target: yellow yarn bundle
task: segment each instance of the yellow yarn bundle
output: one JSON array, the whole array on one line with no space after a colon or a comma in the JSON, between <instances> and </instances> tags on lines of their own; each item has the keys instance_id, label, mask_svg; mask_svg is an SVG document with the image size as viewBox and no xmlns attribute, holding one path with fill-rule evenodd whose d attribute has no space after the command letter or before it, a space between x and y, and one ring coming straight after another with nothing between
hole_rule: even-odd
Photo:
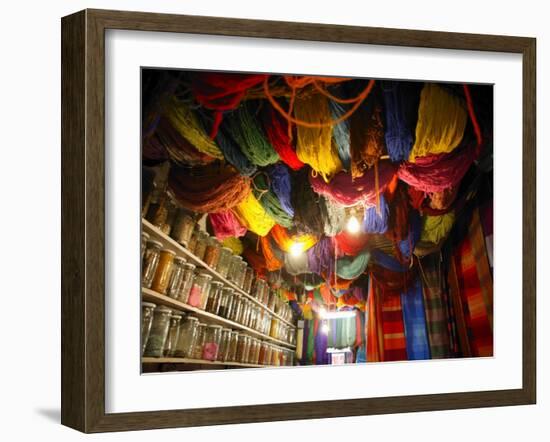
<instances>
[{"instance_id":1,"label":"yellow yarn bundle","mask_svg":"<svg viewBox=\"0 0 550 442\"><path fill-rule=\"evenodd\" d=\"M196 116L186 104L174 97L166 108L166 115L170 122L176 130L180 132L183 137L199 151L218 159L224 159L223 154L216 144L208 135L201 126Z\"/></svg>"},{"instance_id":2,"label":"yellow yarn bundle","mask_svg":"<svg viewBox=\"0 0 550 442\"><path fill-rule=\"evenodd\" d=\"M320 94L314 94L297 100L294 105L294 114L297 119L317 125L319 127L305 127L297 124L297 135L296 152L299 159L303 162L308 164L328 182L331 177L342 169L342 165L338 154L337 147L332 144L332 133L333 127L329 124L332 120L327 98Z\"/></svg>"},{"instance_id":3,"label":"yellow yarn bundle","mask_svg":"<svg viewBox=\"0 0 550 442\"><path fill-rule=\"evenodd\" d=\"M441 86L428 82L422 89L418 113L418 119L416 129L416 140L410 154L409 161L414 163L416 158L434 154L450 152L458 146L462 140L467 121L467 113L465 105L461 99L444 90Z\"/></svg>"},{"instance_id":4,"label":"yellow yarn bundle","mask_svg":"<svg viewBox=\"0 0 550 442\"><path fill-rule=\"evenodd\" d=\"M247 229L260 236L266 236L275 224L275 221L267 213L256 198L252 192L244 200L232 209L239 220Z\"/></svg>"},{"instance_id":5,"label":"yellow yarn bundle","mask_svg":"<svg viewBox=\"0 0 550 442\"><path fill-rule=\"evenodd\" d=\"M423 223L420 241L423 242L429 242L437 245L439 242L447 237L454 224L455 218L454 212L450 212L443 215L435 216L427 216L423 217Z\"/></svg>"},{"instance_id":6,"label":"yellow yarn bundle","mask_svg":"<svg viewBox=\"0 0 550 442\"><path fill-rule=\"evenodd\" d=\"M244 248L242 242L239 238L233 237L226 237L222 242L222 246L230 248L235 255L242 255Z\"/></svg>"}]
</instances>

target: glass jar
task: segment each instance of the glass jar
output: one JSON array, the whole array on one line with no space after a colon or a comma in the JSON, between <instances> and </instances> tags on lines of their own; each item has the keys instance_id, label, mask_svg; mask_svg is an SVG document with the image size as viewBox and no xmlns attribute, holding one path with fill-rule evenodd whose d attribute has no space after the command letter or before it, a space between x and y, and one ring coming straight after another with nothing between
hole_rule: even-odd
<instances>
[{"instance_id":1,"label":"glass jar","mask_svg":"<svg viewBox=\"0 0 550 442\"><path fill-rule=\"evenodd\" d=\"M197 238L197 242L195 246L194 254L199 260L203 260L208 242L209 236L206 232L200 230L199 229Z\"/></svg>"},{"instance_id":2,"label":"glass jar","mask_svg":"<svg viewBox=\"0 0 550 442\"><path fill-rule=\"evenodd\" d=\"M230 320L235 322L240 323L239 321L242 317L242 302L240 293L235 292L233 291L231 295L231 308L229 311L229 318Z\"/></svg>"},{"instance_id":3,"label":"glass jar","mask_svg":"<svg viewBox=\"0 0 550 442\"><path fill-rule=\"evenodd\" d=\"M263 340L260 344L258 359L258 365L266 365L266 356L267 346L268 344L264 341Z\"/></svg>"},{"instance_id":4,"label":"glass jar","mask_svg":"<svg viewBox=\"0 0 550 442\"><path fill-rule=\"evenodd\" d=\"M245 263L246 267L245 268L245 272L242 287L243 291L247 293L251 294L252 288L252 286L254 279L255 274L253 269Z\"/></svg>"},{"instance_id":5,"label":"glass jar","mask_svg":"<svg viewBox=\"0 0 550 442\"><path fill-rule=\"evenodd\" d=\"M287 366L288 364L287 357L288 359L288 352L285 348L285 350L281 350L280 355L280 365L283 366Z\"/></svg>"},{"instance_id":6,"label":"glass jar","mask_svg":"<svg viewBox=\"0 0 550 442\"><path fill-rule=\"evenodd\" d=\"M181 244L186 247L188 246L195 227L195 221L193 216L189 212L182 208L178 208L176 212L174 223L170 236L177 242Z\"/></svg>"},{"instance_id":7,"label":"glass jar","mask_svg":"<svg viewBox=\"0 0 550 442\"><path fill-rule=\"evenodd\" d=\"M218 263L221 249L221 245L220 244L215 237L209 237L207 240L207 244L204 256L204 261L210 268L215 269Z\"/></svg>"},{"instance_id":8,"label":"glass jar","mask_svg":"<svg viewBox=\"0 0 550 442\"><path fill-rule=\"evenodd\" d=\"M241 260L239 263L239 268L238 279L235 283L242 289L244 284L244 280L246 275L246 270L248 266L248 265L245 260Z\"/></svg>"},{"instance_id":9,"label":"glass jar","mask_svg":"<svg viewBox=\"0 0 550 442\"><path fill-rule=\"evenodd\" d=\"M197 308L202 308L203 298L207 300L208 292L212 278L212 276L204 272L199 273L195 275L192 286L190 290L187 302L190 305Z\"/></svg>"},{"instance_id":10,"label":"glass jar","mask_svg":"<svg viewBox=\"0 0 550 442\"><path fill-rule=\"evenodd\" d=\"M248 327L248 323L250 314L250 301L243 296L241 294L241 312L237 322L247 327Z\"/></svg>"},{"instance_id":11,"label":"glass jar","mask_svg":"<svg viewBox=\"0 0 550 442\"><path fill-rule=\"evenodd\" d=\"M152 303L146 302L142 302L141 321L141 347L142 345L141 353L143 356L147 342L150 332L155 309L156 305Z\"/></svg>"},{"instance_id":12,"label":"glass jar","mask_svg":"<svg viewBox=\"0 0 550 442\"><path fill-rule=\"evenodd\" d=\"M177 300L184 303L188 303L189 294L193 284L194 280L196 266L190 263L186 263L182 265L182 282L180 290L176 297Z\"/></svg>"},{"instance_id":13,"label":"glass jar","mask_svg":"<svg viewBox=\"0 0 550 442\"><path fill-rule=\"evenodd\" d=\"M228 279L232 281L234 284L238 286L238 282L240 277L241 265L242 261L242 257L238 255L233 255L231 258L231 263L228 275Z\"/></svg>"},{"instance_id":14,"label":"glass jar","mask_svg":"<svg viewBox=\"0 0 550 442\"><path fill-rule=\"evenodd\" d=\"M294 358L295 354L294 351L289 351L288 356L288 366L294 366Z\"/></svg>"},{"instance_id":15,"label":"glass jar","mask_svg":"<svg viewBox=\"0 0 550 442\"><path fill-rule=\"evenodd\" d=\"M153 193L151 201L147 212L146 219L157 228L162 230L163 227L166 222L168 215L167 196L164 190L159 189L155 189Z\"/></svg>"},{"instance_id":16,"label":"glass jar","mask_svg":"<svg viewBox=\"0 0 550 442\"><path fill-rule=\"evenodd\" d=\"M192 316L187 316L183 321L180 326L180 333L175 353L175 357L182 358L188 358L192 357L193 349L195 345L197 337L198 332L199 322L197 318Z\"/></svg>"},{"instance_id":17,"label":"glass jar","mask_svg":"<svg viewBox=\"0 0 550 442\"><path fill-rule=\"evenodd\" d=\"M154 314L148 341L144 352L144 356L153 357L162 357L165 343L167 337L170 324L170 319L172 311L170 308L163 306L159 306L154 309Z\"/></svg>"},{"instance_id":18,"label":"glass jar","mask_svg":"<svg viewBox=\"0 0 550 442\"><path fill-rule=\"evenodd\" d=\"M159 262L151 285L151 289L164 295L168 286L173 268L174 260L176 254L172 250L166 249L162 249L160 252Z\"/></svg>"},{"instance_id":19,"label":"glass jar","mask_svg":"<svg viewBox=\"0 0 550 442\"><path fill-rule=\"evenodd\" d=\"M258 346L258 340L255 338L251 337L250 340L250 346L247 360L246 362L250 364L254 364L254 358L256 350Z\"/></svg>"},{"instance_id":20,"label":"glass jar","mask_svg":"<svg viewBox=\"0 0 550 442\"><path fill-rule=\"evenodd\" d=\"M141 216L144 217L147 213L151 202L152 196L154 189L154 181L156 173L153 169L146 167L142 167L141 186L141 198Z\"/></svg>"},{"instance_id":21,"label":"glass jar","mask_svg":"<svg viewBox=\"0 0 550 442\"><path fill-rule=\"evenodd\" d=\"M200 231L199 227L196 223L193 232L189 241L188 242L187 247L188 251L194 254L198 240Z\"/></svg>"},{"instance_id":22,"label":"glass jar","mask_svg":"<svg viewBox=\"0 0 550 442\"><path fill-rule=\"evenodd\" d=\"M207 311L215 315L218 315L220 307L221 291L223 284L217 281L212 281L210 285L210 291L208 299L206 306L206 311Z\"/></svg>"},{"instance_id":23,"label":"glass jar","mask_svg":"<svg viewBox=\"0 0 550 442\"><path fill-rule=\"evenodd\" d=\"M208 325L205 330L205 336L203 346L202 360L214 361L218 358L218 354L221 340L222 332L222 325Z\"/></svg>"},{"instance_id":24,"label":"glass jar","mask_svg":"<svg viewBox=\"0 0 550 442\"><path fill-rule=\"evenodd\" d=\"M276 298L276 296L274 292L270 290L268 290L268 294L267 307L271 310L273 311L275 306Z\"/></svg>"},{"instance_id":25,"label":"glass jar","mask_svg":"<svg viewBox=\"0 0 550 442\"><path fill-rule=\"evenodd\" d=\"M160 252L163 245L160 242L152 240L147 241L147 247L144 258L142 269L142 286L146 288L150 288L157 268L160 256Z\"/></svg>"},{"instance_id":26,"label":"glass jar","mask_svg":"<svg viewBox=\"0 0 550 442\"><path fill-rule=\"evenodd\" d=\"M232 256L232 250L227 247L221 247L218 262L216 266L216 271L221 275L227 278Z\"/></svg>"},{"instance_id":27,"label":"glass jar","mask_svg":"<svg viewBox=\"0 0 550 442\"><path fill-rule=\"evenodd\" d=\"M186 262L185 258L176 256L174 259L173 268L168 286L166 291L167 295L175 299L179 296L183 283L183 276L184 270L183 266Z\"/></svg>"},{"instance_id":28,"label":"glass jar","mask_svg":"<svg viewBox=\"0 0 550 442\"><path fill-rule=\"evenodd\" d=\"M231 330L227 328L222 328L222 331L219 351L218 356L218 360L223 361L227 361L228 359L229 346L231 334Z\"/></svg>"},{"instance_id":29,"label":"glass jar","mask_svg":"<svg viewBox=\"0 0 550 442\"><path fill-rule=\"evenodd\" d=\"M279 329L280 321L277 317L273 316L271 320L271 323L269 335L273 338L278 339L279 333Z\"/></svg>"},{"instance_id":30,"label":"glass jar","mask_svg":"<svg viewBox=\"0 0 550 442\"><path fill-rule=\"evenodd\" d=\"M175 219L177 208L173 201L168 198L165 204L166 206L166 213L167 211L166 218L164 224L160 227L161 231L167 235L170 235Z\"/></svg>"},{"instance_id":31,"label":"glass jar","mask_svg":"<svg viewBox=\"0 0 550 442\"><path fill-rule=\"evenodd\" d=\"M236 357L235 361L241 363L246 363L247 358L249 349L250 342L248 336L242 333L241 332L238 336Z\"/></svg>"},{"instance_id":32,"label":"glass jar","mask_svg":"<svg viewBox=\"0 0 550 442\"><path fill-rule=\"evenodd\" d=\"M173 312L170 318L170 322L168 334L165 344L164 349L164 357L173 357L176 349L179 337L180 328L180 324L182 317L181 312Z\"/></svg>"},{"instance_id":33,"label":"glass jar","mask_svg":"<svg viewBox=\"0 0 550 442\"><path fill-rule=\"evenodd\" d=\"M220 292L220 303L218 313L218 315L229 320L230 316L230 311L232 306L232 302L233 288L223 286Z\"/></svg>"},{"instance_id":34,"label":"glass jar","mask_svg":"<svg viewBox=\"0 0 550 442\"><path fill-rule=\"evenodd\" d=\"M272 345L266 342L266 347L264 359L264 365L269 366L273 365L272 364L271 361L272 357L272 353L273 349Z\"/></svg>"},{"instance_id":35,"label":"glass jar","mask_svg":"<svg viewBox=\"0 0 550 442\"><path fill-rule=\"evenodd\" d=\"M280 364L280 350L278 347L272 346L272 352L271 365L274 366L279 366Z\"/></svg>"},{"instance_id":36,"label":"glass jar","mask_svg":"<svg viewBox=\"0 0 550 442\"><path fill-rule=\"evenodd\" d=\"M250 309L249 328L256 330L257 328L258 308L253 302L250 302Z\"/></svg>"},{"instance_id":37,"label":"glass jar","mask_svg":"<svg viewBox=\"0 0 550 442\"><path fill-rule=\"evenodd\" d=\"M143 261L147 248L147 243L149 240L149 234L145 232L142 232L141 235L141 262L143 265Z\"/></svg>"},{"instance_id":38,"label":"glass jar","mask_svg":"<svg viewBox=\"0 0 550 442\"><path fill-rule=\"evenodd\" d=\"M200 323L199 322L195 344L193 348L192 359L195 359L200 360L202 357L203 348L205 337L205 332L207 325L208 324Z\"/></svg>"},{"instance_id":39,"label":"glass jar","mask_svg":"<svg viewBox=\"0 0 550 442\"><path fill-rule=\"evenodd\" d=\"M239 332L237 331L231 331L229 338L229 348L227 354L227 361L231 361L233 362L237 360L237 352L238 340Z\"/></svg>"}]
</instances>

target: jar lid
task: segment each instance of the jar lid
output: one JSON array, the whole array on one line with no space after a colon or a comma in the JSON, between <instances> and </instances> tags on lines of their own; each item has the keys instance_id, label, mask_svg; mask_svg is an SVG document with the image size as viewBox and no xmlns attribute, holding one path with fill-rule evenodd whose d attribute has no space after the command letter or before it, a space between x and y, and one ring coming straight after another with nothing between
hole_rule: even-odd
<instances>
[{"instance_id":1,"label":"jar lid","mask_svg":"<svg viewBox=\"0 0 550 442\"><path fill-rule=\"evenodd\" d=\"M171 316L171 318L180 318L181 320L182 316L181 312L177 312L180 314L177 314L173 312Z\"/></svg>"},{"instance_id":2,"label":"jar lid","mask_svg":"<svg viewBox=\"0 0 550 442\"><path fill-rule=\"evenodd\" d=\"M172 311L173 310L165 306L161 305L157 307L155 311L158 312L160 312L171 313Z\"/></svg>"},{"instance_id":3,"label":"jar lid","mask_svg":"<svg viewBox=\"0 0 550 442\"><path fill-rule=\"evenodd\" d=\"M163 248L161 251L161 252L170 254L175 256L176 255L176 251L175 253L174 251L167 248Z\"/></svg>"},{"instance_id":4,"label":"jar lid","mask_svg":"<svg viewBox=\"0 0 550 442\"><path fill-rule=\"evenodd\" d=\"M211 285L218 286L218 285L220 286L224 285L221 282L217 281L213 281L212 280Z\"/></svg>"},{"instance_id":5,"label":"jar lid","mask_svg":"<svg viewBox=\"0 0 550 442\"><path fill-rule=\"evenodd\" d=\"M182 266L187 269L193 270L197 267L194 264L190 263L186 263Z\"/></svg>"},{"instance_id":6,"label":"jar lid","mask_svg":"<svg viewBox=\"0 0 550 442\"><path fill-rule=\"evenodd\" d=\"M162 248L163 244L160 242L159 241L150 239L147 242L148 245L159 246L157 247Z\"/></svg>"},{"instance_id":7,"label":"jar lid","mask_svg":"<svg viewBox=\"0 0 550 442\"><path fill-rule=\"evenodd\" d=\"M222 325L209 325L210 328L220 329L221 330L223 328Z\"/></svg>"},{"instance_id":8,"label":"jar lid","mask_svg":"<svg viewBox=\"0 0 550 442\"><path fill-rule=\"evenodd\" d=\"M178 263L186 263L186 259L185 258L180 256L177 256L173 259Z\"/></svg>"},{"instance_id":9,"label":"jar lid","mask_svg":"<svg viewBox=\"0 0 550 442\"><path fill-rule=\"evenodd\" d=\"M243 259L242 256L238 255L234 255L234 259L241 260Z\"/></svg>"},{"instance_id":10,"label":"jar lid","mask_svg":"<svg viewBox=\"0 0 550 442\"><path fill-rule=\"evenodd\" d=\"M226 246L222 247L222 250L225 250L230 252L231 253L232 253L232 249L228 247L224 247Z\"/></svg>"},{"instance_id":11,"label":"jar lid","mask_svg":"<svg viewBox=\"0 0 550 442\"><path fill-rule=\"evenodd\" d=\"M222 331L226 331L231 332L231 329L227 328L222 328Z\"/></svg>"},{"instance_id":12,"label":"jar lid","mask_svg":"<svg viewBox=\"0 0 550 442\"><path fill-rule=\"evenodd\" d=\"M151 236L146 232L142 232L141 235L143 237L148 238Z\"/></svg>"},{"instance_id":13,"label":"jar lid","mask_svg":"<svg viewBox=\"0 0 550 442\"><path fill-rule=\"evenodd\" d=\"M192 316L189 316L186 318L187 320L198 321L198 318Z\"/></svg>"},{"instance_id":14,"label":"jar lid","mask_svg":"<svg viewBox=\"0 0 550 442\"><path fill-rule=\"evenodd\" d=\"M212 279L212 276L208 273L205 271L203 271L198 273L198 276L206 277L208 279Z\"/></svg>"},{"instance_id":15,"label":"jar lid","mask_svg":"<svg viewBox=\"0 0 550 442\"><path fill-rule=\"evenodd\" d=\"M142 306L154 308L156 307L156 304L149 302L141 302Z\"/></svg>"}]
</instances>

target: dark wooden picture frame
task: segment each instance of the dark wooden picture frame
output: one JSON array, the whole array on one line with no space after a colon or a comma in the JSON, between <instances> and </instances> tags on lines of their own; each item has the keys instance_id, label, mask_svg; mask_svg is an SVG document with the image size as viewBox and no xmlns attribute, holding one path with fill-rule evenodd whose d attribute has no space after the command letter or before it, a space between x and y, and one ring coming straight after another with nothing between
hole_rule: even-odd
<instances>
[{"instance_id":1,"label":"dark wooden picture frame","mask_svg":"<svg viewBox=\"0 0 550 442\"><path fill-rule=\"evenodd\" d=\"M61 420L63 424L85 432L98 432L331 417L528 404L536 403L536 391L536 42L533 38L298 23L99 10L86 10L62 18L62 403ZM105 29L134 30L350 43L515 53L522 55L523 75L523 285L522 302L523 386L519 389L294 403L110 414L105 413L105 275L104 266L105 232Z\"/></svg>"}]
</instances>

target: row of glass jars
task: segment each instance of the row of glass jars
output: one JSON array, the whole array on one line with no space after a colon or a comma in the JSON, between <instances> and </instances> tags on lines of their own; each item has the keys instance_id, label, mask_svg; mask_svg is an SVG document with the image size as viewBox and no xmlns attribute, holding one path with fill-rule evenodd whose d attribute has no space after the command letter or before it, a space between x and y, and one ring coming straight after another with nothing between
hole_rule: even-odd
<instances>
[{"instance_id":1,"label":"row of glass jars","mask_svg":"<svg viewBox=\"0 0 550 442\"><path fill-rule=\"evenodd\" d=\"M150 357L174 357L213 361L234 362L258 365L293 365L294 353L290 350L282 348L242 333L217 325L200 324L197 318L169 308L164 306L156 306L152 303L142 302L142 327L141 331L142 347L142 355Z\"/></svg>"},{"instance_id":2,"label":"row of glass jars","mask_svg":"<svg viewBox=\"0 0 550 442\"><path fill-rule=\"evenodd\" d=\"M251 294L257 300L285 320L291 322L293 315L290 306L278 296L275 290L271 290L267 282L260 278L255 278Z\"/></svg>"},{"instance_id":3,"label":"row of glass jars","mask_svg":"<svg viewBox=\"0 0 550 442\"><path fill-rule=\"evenodd\" d=\"M148 235L144 233L142 239L142 286L173 298L181 302L206 311L286 342L291 342L295 337L294 328L289 326L258 305L230 287L224 285L220 282L212 280L212 276L204 270L196 269L196 265L186 262L185 258L177 256L171 249L163 248L160 242L148 239Z\"/></svg>"}]
</instances>

